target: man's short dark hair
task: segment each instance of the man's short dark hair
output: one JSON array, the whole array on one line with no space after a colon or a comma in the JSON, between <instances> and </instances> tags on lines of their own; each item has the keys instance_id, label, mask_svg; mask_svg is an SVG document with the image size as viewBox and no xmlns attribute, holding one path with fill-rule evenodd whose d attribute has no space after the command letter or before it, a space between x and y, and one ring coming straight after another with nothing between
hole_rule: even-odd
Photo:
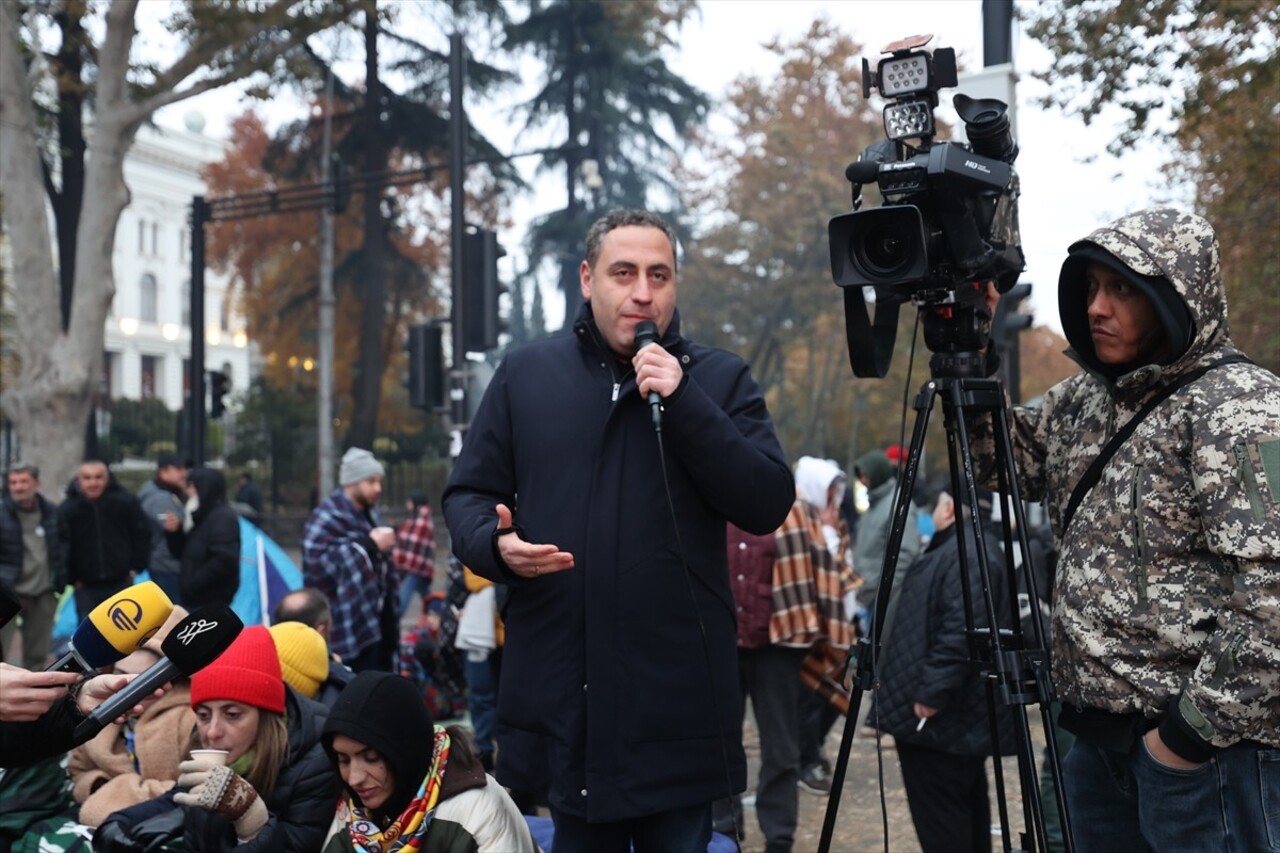
<instances>
[{"instance_id":1,"label":"man's short dark hair","mask_svg":"<svg viewBox=\"0 0 1280 853\"><path fill-rule=\"evenodd\" d=\"M176 467L185 468L184 462L182 458L176 454L172 453L162 453L157 457L156 466L157 470Z\"/></svg>"},{"instance_id":2,"label":"man's short dark hair","mask_svg":"<svg viewBox=\"0 0 1280 853\"><path fill-rule=\"evenodd\" d=\"M300 622L318 630L323 625L332 624L331 610L328 600L319 590L307 586L287 593L279 602L273 614L272 624L291 621Z\"/></svg>"},{"instance_id":3,"label":"man's short dark hair","mask_svg":"<svg viewBox=\"0 0 1280 853\"><path fill-rule=\"evenodd\" d=\"M19 461L10 466L6 473L6 479L9 475L25 473L28 474L35 480L39 481L39 468L35 464Z\"/></svg>"},{"instance_id":4,"label":"man's short dark hair","mask_svg":"<svg viewBox=\"0 0 1280 853\"><path fill-rule=\"evenodd\" d=\"M675 231L667 221L656 214L643 210L615 210L596 220L591 226L586 236L585 257L589 267L593 268L599 256L604 237L611 231L617 228L630 226L651 227L661 230L667 237L671 245L673 256L673 264L677 264L678 248L678 241Z\"/></svg>"}]
</instances>

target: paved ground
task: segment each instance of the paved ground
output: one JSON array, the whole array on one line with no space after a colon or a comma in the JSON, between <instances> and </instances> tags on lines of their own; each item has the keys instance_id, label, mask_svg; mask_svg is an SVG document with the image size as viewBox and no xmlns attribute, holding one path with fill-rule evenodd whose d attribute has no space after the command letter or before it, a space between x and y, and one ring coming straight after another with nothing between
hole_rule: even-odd
<instances>
[{"instance_id":1,"label":"paved ground","mask_svg":"<svg viewBox=\"0 0 1280 853\"><path fill-rule=\"evenodd\" d=\"M892 748L879 750L882 761L877 762L876 740L859 735L854 738L833 836L832 850L841 853L874 853L879 850L906 853L921 850L912 825L895 752ZM828 797L813 795L801 790L799 822L794 848L795 853L810 853L817 850L828 803ZM1016 759L1006 757L1003 761L1005 794L1012 826L1019 830L1024 826ZM755 730L749 718L744 733L748 762L748 795L753 791L759 764L759 746ZM743 853L761 853L765 845L752 809L746 809L747 836L742 843ZM1031 706L1028 715L1033 740L1037 745L1037 760L1043 740L1038 707ZM993 829L998 833L999 813L993 773L988 762ZM838 723L826 743L826 754L833 762L838 753L842 729ZM993 850L1001 849L1000 837L993 835ZM1015 848L1019 841L1015 833L1011 838ZM883 770L883 787L878 781Z\"/></svg>"}]
</instances>

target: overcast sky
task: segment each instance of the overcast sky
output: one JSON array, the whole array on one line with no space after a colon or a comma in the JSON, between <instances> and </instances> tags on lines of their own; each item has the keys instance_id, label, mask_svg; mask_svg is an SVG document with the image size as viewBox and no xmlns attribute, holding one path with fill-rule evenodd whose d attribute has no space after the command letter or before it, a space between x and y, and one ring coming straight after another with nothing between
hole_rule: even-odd
<instances>
[{"instance_id":1,"label":"overcast sky","mask_svg":"<svg viewBox=\"0 0 1280 853\"><path fill-rule=\"evenodd\" d=\"M1104 152L1112 134L1106 121L1086 129L1080 119L1043 110L1032 103L1045 89L1030 73L1048 66L1048 55L1038 44L1020 35L1015 39L1014 64L1018 76L1016 114L1020 154L1016 164L1022 183L1020 218L1027 268L1022 280L1034 283L1032 302L1038 322L1058 329L1055 280L1067 245L1101 224L1133 210L1155 203L1187 203L1187 189L1166 186L1158 170L1165 158L1160 150L1135 150L1119 161ZM884 44L917 33L934 33L933 47L954 46L963 64L973 69L982 66L981 1L975 0L701 0L701 15L688 23L680 33L680 53L668 59L672 69L717 100L736 76L748 72L764 76L777 68L776 60L760 46L773 37L793 38L803 33L817 15L824 15L866 47L873 64ZM226 119L244 109L234 92L220 92L169 109L158 117L159 123L179 127L186 112L194 108L206 114L208 133L225 134ZM531 217L563 206L563 177L546 182L547 192L513 201L514 228L500 237L508 247L518 246ZM502 120L510 105L528 96L528 87L510 92L483 108L468 108L474 124L494 140L510 139ZM847 210L847 201L814 200L814 215L824 220ZM545 304L550 323L558 324L562 308L559 299L549 294ZM294 117L285 104L271 109L276 121ZM531 180L533 164L529 159L519 163ZM358 69L363 57L353 56L352 67Z\"/></svg>"}]
</instances>

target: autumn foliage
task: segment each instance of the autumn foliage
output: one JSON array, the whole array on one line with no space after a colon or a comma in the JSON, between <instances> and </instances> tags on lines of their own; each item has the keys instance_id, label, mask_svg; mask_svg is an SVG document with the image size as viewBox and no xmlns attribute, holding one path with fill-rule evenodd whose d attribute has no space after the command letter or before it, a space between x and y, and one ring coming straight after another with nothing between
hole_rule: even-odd
<instances>
[{"instance_id":1,"label":"autumn foliage","mask_svg":"<svg viewBox=\"0 0 1280 853\"><path fill-rule=\"evenodd\" d=\"M320 210L210 224L207 251L211 266L232 273L251 339L258 343L263 357L263 381L276 388L314 388L320 247ZM399 380L405 368L402 344L409 324L441 310L432 284L442 264L447 277L447 235L419 228L410 232L392 229L390 236L398 262L391 265L387 292L389 317L382 340L389 368L384 372L379 424L384 432L394 432L418 423L404 404L405 394ZM360 206L354 203L334 219L335 311L335 389L339 423L349 418L351 401L342 391L351 388L358 344L360 308L354 259L363 241ZM230 133L231 150L226 159L207 168L210 196L260 192L275 185L275 177L262 166L271 138L260 116L250 111L235 119ZM418 205L413 187L388 190L402 209Z\"/></svg>"}]
</instances>

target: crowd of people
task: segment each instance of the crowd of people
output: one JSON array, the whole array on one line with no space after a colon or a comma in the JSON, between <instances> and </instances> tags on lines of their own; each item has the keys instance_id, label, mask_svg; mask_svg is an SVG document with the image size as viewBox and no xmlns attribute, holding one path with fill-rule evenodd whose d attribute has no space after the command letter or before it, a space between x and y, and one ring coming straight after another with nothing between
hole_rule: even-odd
<instances>
[{"instance_id":1,"label":"crowd of people","mask_svg":"<svg viewBox=\"0 0 1280 853\"><path fill-rule=\"evenodd\" d=\"M703 851L723 837L746 839L744 717L749 707L761 747L753 810L765 851L795 848L800 792L831 793L828 734L850 707L843 663L860 638L879 637L868 729L897 759L918 841L925 851L991 849L987 760L1014 752L1012 708L993 708L971 631L1014 632L1040 611L1005 574L1032 554L1006 554L991 420L969 424L979 490L976 505L921 485L901 503L903 448L869 449L847 470L820 455L784 456L763 395L741 358L684 338L676 305L678 241L669 223L645 211L618 211L591 226L579 275L583 300L566 333L511 350L493 375L440 500L453 552L442 575L430 500L411 493L397 528L383 522L383 464L365 448L346 450L334 491L319 501L301 535L303 586L279 600L269 626L246 627L217 659L77 744L74 724L160 659L166 638L191 610L232 601L239 581L239 511L263 511L250 478L229 502L223 473L164 455L136 497L98 460L81 464L60 507L45 496L34 465L11 465L0 510L0 590L22 610L0 633L6 654L20 632L22 659L0 666L0 850L149 849L323 851L399 850ZM1082 372L1049 390L1038 407L1009 410L1021 494L1044 504L1052 531L1037 555L1061 730L1075 739L1061 764L1067 814L1046 841L1086 850L1266 849L1280 778L1280 678L1280 381L1235 350L1228 334L1216 239L1205 220L1166 209L1125 216L1070 247L1058 287L1063 329ZM101 675L46 672L56 596L68 586L82 615L146 571L177 606L157 633ZM902 524L900 553L887 554L894 523ZM975 554L986 553L989 578L974 570ZM990 283L985 306L992 314L1000 295Z\"/></svg>"}]
</instances>

